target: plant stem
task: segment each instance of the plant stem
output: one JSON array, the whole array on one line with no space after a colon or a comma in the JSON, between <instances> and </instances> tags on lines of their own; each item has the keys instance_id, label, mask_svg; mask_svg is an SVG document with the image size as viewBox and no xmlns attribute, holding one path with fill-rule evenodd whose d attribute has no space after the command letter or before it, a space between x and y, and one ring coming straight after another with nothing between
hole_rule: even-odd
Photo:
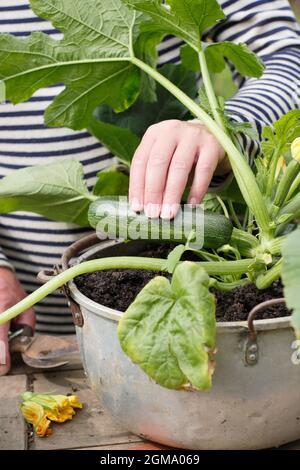
<instances>
[{"instance_id":1,"label":"plant stem","mask_svg":"<svg viewBox=\"0 0 300 470\"><path fill-rule=\"evenodd\" d=\"M249 208L247 207L245 212L242 228L243 231L247 231L248 227L249 213Z\"/></svg>"},{"instance_id":2,"label":"plant stem","mask_svg":"<svg viewBox=\"0 0 300 470\"><path fill-rule=\"evenodd\" d=\"M157 271L160 272L166 271L166 259L135 257L112 257L108 258L97 259L85 262L72 267L65 271L59 274L14 306L8 309L0 315L0 325L5 323L27 310L77 276L91 272L113 269L131 269ZM239 274L245 274L254 260L250 260L215 262L209 262L197 263L206 270L209 275L238 273Z\"/></svg>"},{"instance_id":3,"label":"plant stem","mask_svg":"<svg viewBox=\"0 0 300 470\"><path fill-rule=\"evenodd\" d=\"M247 273L254 263L254 261L251 257L250 259L246 259L229 261L207 262L199 263L207 272L208 274L213 275L224 275L237 274L241 275Z\"/></svg>"},{"instance_id":4,"label":"plant stem","mask_svg":"<svg viewBox=\"0 0 300 470\"><path fill-rule=\"evenodd\" d=\"M226 132L223 121L220 115L219 108L220 107L218 101L216 97L207 65L205 54L204 50L202 48L199 54L199 60L200 66L203 82L208 100L211 108L212 113L216 122L223 131Z\"/></svg>"},{"instance_id":5,"label":"plant stem","mask_svg":"<svg viewBox=\"0 0 300 470\"><path fill-rule=\"evenodd\" d=\"M289 164L277 188L273 204L279 208L281 208L285 201L292 184L299 173L300 169L300 165L297 161L293 160Z\"/></svg>"},{"instance_id":6,"label":"plant stem","mask_svg":"<svg viewBox=\"0 0 300 470\"><path fill-rule=\"evenodd\" d=\"M261 275L257 278L256 283L257 288L261 290L266 289L271 286L274 282L280 278L281 274L283 260L281 258L266 274L262 275Z\"/></svg>"},{"instance_id":7,"label":"plant stem","mask_svg":"<svg viewBox=\"0 0 300 470\"><path fill-rule=\"evenodd\" d=\"M281 253L282 245L286 238L285 236L281 236L265 243L264 247L268 252L274 256L278 256L282 254Z\"/></svg>"},{"instance_id":8,"label":"plant stem","mask_svg":"<svg viewBox=\"0 0 300 470\"><path fill-rule=\"evenodd\" d=\"M238 287L240 287L248 285L252 283L248 278L243 279L229 283L224 282L220 282L213 278L211 278L210 281L210 287L216 288L218 290L222 292L228 292Z\"/></svg>"},{"instance_id":9,"label":"plant stem","mask_svg":"<svg viewBox=\"0 0 300 470\"><path fill-rule=\"evenodd\" d=\"M273 155L271 159L271 167L267 181L266 194L267 197L271 197L274 189L275 180L276 176L276 173L278 162L280 155L279 151L277 150L278 149L274 150Z\"/></svg>"},{"instance_id":10,"label":"plant stem","mask_svg":"<svg viewBox=\"0 0 300 470\"><path fill-rule=\"evenodd\" d=\"M230 219L230 217L226 206L223 200L218 196L216 196L217 200L219 203L222 209L224 214L227 219Z\"/></svg>"},{"instance_id":11,"label":"plant stem","mask_svg":"<svg viewBox=\"0 0 300 470\"><path fill-rule=\"evenodd\" d=\"M165 260L152 258L126 257L113 257L93 260L82 263L72 267L56 276L20 302L14 306L10 308L0 316L0 325L10 320L24 311L28 309L76 277L83 274L91 272L112 269L124 268L143 269L157 271L163 271Z\"/></svg>"},{"instance_id":12,"label":"plant stem","mask_svg":"<svg viewBox=\"0 0 300 470\"><path fill-rule=\"evenodd\" d=\"M253 233L254 225L254 217L253 213L249 208L248 215L248 225L247 229L248 233L252 234Z\"/></svg>"},{"instance_id":13,"label":"plant stem","mask_svg":"<svg viewBox=\"0 0 300 470\"><path fill-rule=\"evenodd\" d=\"M294 181L290 188L287 196L286 199L287 202L291 199L296 191L300 185L300 174L298 174L298 175Z\"/></svg>"},{"instance_id":14,"label":"plant stem","mask_svg":"<svg viewBox=\"0 0 300 470\"><path fill-rule=\"evenodd\" d=\"M236 227L242 231L242 225L239 220L234 208L233 204L234 203L230 200L227 201L229 208L232 219L236 226Z\"/></svg>"},{"instance_id":15,"label":"plant stem","mask_svg":"<svg viewBox=\"0 0 300 470\"><path fill-rule=\"evenodd\" d=\"M230 243L234 246L236 246L242 256L253 257L255 256L255 250L258 248L259 244L258 240L252 235L249 233L239 229L235 228L234 227Z\"/></svg>"},{"instance_id":16,"label":"plant stem","mask_svg":"<svg viewBox=\"0 0 300 470\"><path fill-rule=\"evenodd\" d=\"M294 219L298 218L300 215L300 193L299 193L293 198L282 208L278 214L278 218L279 217L286 215L290 215L290 216L285 222L285 224Z\"/></svg>"},{"instance_id":17,"label":"plant stem","mask_svg":"<svg viewBox=\"0 0 300 470\"><path fill-rule=\"evenodd\" d=\"M153 78L172 94L193 114L202 122L218 141L227 154L231 164L232 169L244 198L247 204L255 215L257 223L262 231L262 235L266 238L271 238L271 232L270 228L271 222L266 204L258 186L254 174L243 156L229 137L208 114L187 95L164 76L147 64L135 57L130 61Z\"/></svg>"}]
</instances>

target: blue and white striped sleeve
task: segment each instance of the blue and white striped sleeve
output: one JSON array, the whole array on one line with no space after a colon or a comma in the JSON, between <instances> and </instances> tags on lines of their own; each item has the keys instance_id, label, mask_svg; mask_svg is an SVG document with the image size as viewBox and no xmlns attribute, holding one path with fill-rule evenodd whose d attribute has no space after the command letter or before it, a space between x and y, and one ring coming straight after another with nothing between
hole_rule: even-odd
<instances>
[{"instance_id":1,"label":"blue and white striped sleeve","mask_svg":"<svg viewBox=\"0 0 300 470\"><path fill-rule=\"evenodd\" d=\"M12 269L10 270L14 270L13 266L12 265L7 258L3 251L1 247L0 248L0 268L2 267L6 267Z\"/></svg>"},{"instance_id":2,"label":"blue and white striped sleeve","mask_svg":"<svg viewBox=\"0 0 300 470\"><path fill-rule=\"evenodd\" d=\"M265 71L261 79L243 79L236 74L235 79L239 86L239 90L233 98L226 102L226 112L235 120L241 122L247 121L254 123L260 135L262 127L270 124L292 109L300 109L300 82L299 78L300 64L300 30L288 0L228 0L221 3L227 17L225 21L219 24L212 32L211 36L214 41L231 41L245 43L264 61ZM241 138L243 147L248 155L252 158L256 156L259 149L259 143L242 136Z\"/></svg>"}]
</instances>

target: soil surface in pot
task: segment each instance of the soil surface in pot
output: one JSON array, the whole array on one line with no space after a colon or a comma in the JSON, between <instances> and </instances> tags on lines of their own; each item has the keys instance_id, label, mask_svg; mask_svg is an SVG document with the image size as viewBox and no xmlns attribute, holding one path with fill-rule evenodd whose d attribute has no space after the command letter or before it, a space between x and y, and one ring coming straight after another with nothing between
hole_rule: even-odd
<instances>
[{"instance_id":1,"label":"soil surface in pot","mask_svg":"<svg viewBox=\"0 0 300 470\"><path fill-rule=\"evenodd\" d=\"M75 282L79 290L86 296L92 300L107 307L121 311L125 311L143 288L154 276L161 275L171 279L171 276L166 273L158 273L142 270L120 269L90 273L77 277ZM270 299L284 297L283 288L280 282L276 281L269 289L261 291L257 289L255 285L250 285L234 289L230 292L224 293L214 290L212 290L216 298L217 304L217 319L219 322L232 321L245 321L253 307L260 303ZM138 256L151 257L166 258L173 246L168 245L152 246L151 245ZM257 316L257 319L268 319L288 316L292 313L283 305L271 307ZM199 257L193 258L191 257L199 262ZM188 253L188 259L192 256Z\"/></svg>"}]
</instances>

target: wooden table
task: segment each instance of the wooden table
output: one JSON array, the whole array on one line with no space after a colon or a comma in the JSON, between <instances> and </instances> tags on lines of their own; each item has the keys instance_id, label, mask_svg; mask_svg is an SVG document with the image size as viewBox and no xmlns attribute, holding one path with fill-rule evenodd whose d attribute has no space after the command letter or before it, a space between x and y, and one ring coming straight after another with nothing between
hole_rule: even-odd
<instances>
[{"instance_id":1,"label":"wooden table","mask_svg":"<svg viewBox=\"0 0 300 470\"><path fill-rule=\"evenodd\" d=\"M19 364L13 366L11 374L0 378L0 450L22 450L29 449L33 450L78 449L119 449L123 450L136 447L143 442L139 437L133 435L120 427L107 412L102 409L101 405L89 387L78 354L68 365L60 369L48 371L41 371ZM53 423L52 428L54 432L50 437L40 438L34 436L29 427L26 426L19 410L20 400L20 394L27 390L38 392L44 392L62 394L73 393L79 396L84 405L83 409L78 411L72 421L61 424Z\"/></svg>"},{"instance_id":2,"label":"wooden table","mask_svg":"<svg viewBox=\"0 0 300 470\"><path fill-rule=\"evenodd\" d=\"M70 363L62 368L46 372L30 368L21 364L14 365L11 374L0 378L0 450L23 450L27 449L34 450L81 449L90 450L124 450L144 447L145 443L138 437L121 428L118 424L101 405L89 387L78 354ZM27 390L38 392L44 392L62 394L73 393L78 395L84 404L83 410L79 410L73 420L63 424L52 424L54 432L49 438L37 438L26 425L19 411L20 399L20 394ZM300 441L280 448L283 449L300 450Z\"/></svg>"}]
</instances>

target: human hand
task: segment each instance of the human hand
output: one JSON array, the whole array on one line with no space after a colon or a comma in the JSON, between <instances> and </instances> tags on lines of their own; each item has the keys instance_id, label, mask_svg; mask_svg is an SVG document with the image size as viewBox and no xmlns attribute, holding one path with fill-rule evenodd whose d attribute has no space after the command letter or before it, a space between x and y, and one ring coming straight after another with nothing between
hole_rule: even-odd
<instances>
[{"instance_id":1,"label":"human hand","mask_svg":"<svg viewBox=\"0 0 300 470\"><path fill-rule=\"evenodd\" d=\"M0 267L0 314L23 299L27 295L13 272L8 268L4 267ZM10 328L10 322L0 326L0 376L7 374L10 369L11 364L9 351L8 336ZM29 309L13 320L14 325L22 325L26 324L30 326L34 329L35 323L35 317L33 309Z\"/></svg>"},{"instance_id":2,"label":"human hand","mask_svg":"<svg viewBox=\"0 0 300 470\"><path fill-rule=\"evenodd\" d=\"M140 145L136 151L132 162L130 178L129 199L132 209L136 212L144 210L146 215L151 218L172 219L177 213L182 196L188 182L189 176L194 168L193 181L188 199L189 204L195 205L201 202L207 191L214 174L227 174L230 170L230 165L223 149L211 133L200 122L188 122L176 120L168 120L151 126L145 134Z\"/></svg>"}]
</instances>

